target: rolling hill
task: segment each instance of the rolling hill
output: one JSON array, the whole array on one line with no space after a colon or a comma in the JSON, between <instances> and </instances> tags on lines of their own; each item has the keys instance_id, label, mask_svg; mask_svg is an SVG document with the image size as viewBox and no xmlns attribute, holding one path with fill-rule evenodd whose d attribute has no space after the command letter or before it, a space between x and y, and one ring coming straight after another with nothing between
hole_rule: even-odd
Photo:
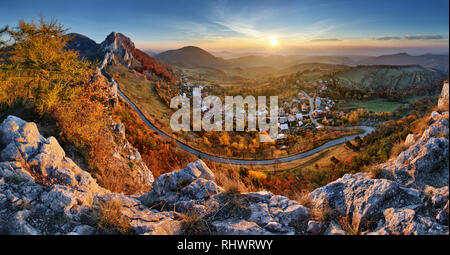
<instances>
[{"instance_id":1,"label":"rolling hill","mask_svg":"<svg viewBox=\"0 0 450 255\"><path fill-rule=\"evenodd\" d=\"M101 57L99 53L100 47L95 41L84 35L76 33L67 34L72 37L72 40L67 43L67 48L75 50L79 52L80 56L84 57L90 60L94 60L100 57Z\"/></svg>"},{"instance_id":2,"label":"rolling hill","mask_svg":"<svg viewBox=\"0 0 450 255\"><path fill-rule=\"evenodd\" d=\"M188 46L176 50L172 50L166 51L156 55L155 56L156 59L163 62L167 64L174 65L187 68L206 67L215 68L223 68L228 66L228 63L224 59L216 57L210 53L198 47L192 46Z\"/></svg>"},{"instance_id":3,"label":"rolling hill","mask_svg":"<svg viewBox=\"0 0 450 255\"><path fill-rule=\"evenodd\" d=\"M374 57L370 57L359 62L358 64L365 65L419 65L425 67L432 68L448 73L449 69L449 54L436 55L438 54L426 54L418 56L412 56L406 53L400 53L398 54L389 55L385 55Z\"/></svg>"},{"instance_id":4,"label":"rolling hill","mask_svg":"<svg viewBox=\"0 0 450 255\"><path fill-rule=\"evenodd\" d=\"M350 68L336 73L335 78L340 85L350 89L355 89L374 92L393 91L420 90L425 88L428 86L433 87L434 85L438 86L447 75L439 70L414 65L406 66L373 66L359 66Z\"/></svg>"}]
</instances>

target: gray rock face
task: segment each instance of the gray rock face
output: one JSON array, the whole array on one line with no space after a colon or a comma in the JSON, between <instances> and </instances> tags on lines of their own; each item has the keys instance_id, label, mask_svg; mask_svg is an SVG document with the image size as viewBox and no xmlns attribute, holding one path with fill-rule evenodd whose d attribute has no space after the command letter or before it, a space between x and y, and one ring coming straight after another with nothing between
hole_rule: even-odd
<instances>
[{"instance_id":1,"label":"gray rock face","mask_svg":"<svg viewBox=\"0 0 450 255\"><path fill-rule=\"evenodd\" d=\"M308 224L307 230L307 234L313 235L317 235L321 234L324 230L324 225L318 222L314 221L309 221Z\"/></svg>"},{"instance_id":2,"label":"gray rock face","mask_svg":"<svg viewBox=\"0 0 450 255\"><path fill-rule=\"evenodd\" d=\"M446 82L444 82L443 88L440 96L438 102L438 107L441 107L445 105L449 100L449 85L448 81Z\"/></svg>"},{"instance_id":3,"label":"gray rock face","mask_svg":"<svg viewBox=\"0 0 450 255\"><path fill-rule=\"evenodd\" d=\"M438 187L443 187L448 186L449 180L449 142L448 138L449 130L448 112L441 113L433 112L430 125L423 133L419 139L411 144L409 148L402 152L396 159L389 161L381 166L384 171L385 175L399 183L408 187L418 188L424 190L427 186Z\"/></svg>"},{"instance_id":4,"label":"gray rock face","mask_svg":"<svg viewBox=\"0 0 450 255\"><path fill-rule=\"evenodd\" d=\"M384 209L395 200L399 199L399 194L403 193L398 184L394 182L382 179L373 179L364 174L351 175L347 174L345 176L321 188L317 189L310 194L312 200L315 207L319 207L327 206L338 214L351 216L352 222L358 226L367 222L381 215Z\"/></svg>"},{"instance_id":5,"label":"gray rock face","mask_svg":"<svg viewBox=\"0 0 450 255\"><path fill-rule=\"evenodd\" d=\"M255 222L251 222L244 220L226 220L228 221L213 222L212 225L216 228L218 233L225 235L267 235L271 234L271 233L257 225Z\"/></svg>"},{"instance_id":6,"label":"gray rock face","mask_svg":"<svg viewBox=\"0 0 450 255\"><path fill-rule=\"evenodd\" d=\"M187 211L197 206L199 210L203 208L202 204L209 198L218 193L224 190L213 181L215 180L214 175L202 160L198 160L192 163L191 163L184 169L164 174L158 177L153 184L152 188L149 193L143 195L139 198L143 203L149 206L158 205L161 207L170 208L175 208L180 211Z\"/></svg>"},{"instance_id":7,"label":"gray rock face","mask_svg":"<svg viewBox=\"0 0 450 255\"><path fill-rule=\"evenodd\" d=\"M346 234L342 227L333 220L317 221L311 218L309 209L288 198L263 191L238 194L225 192L215 181L215 176L203 161L199 160L189 164L185 169L163 174L154 181L151 189L147 194L129 196L111 192L99 186L89 173L78 167L65 153L55 138L45 138L39 135L36 125L31 124L10 115L0 126L0 160L0 234L61 234L86 235L103 233L96 219L102 204L108 201L115 201L119 207L117 213L126 219L132 232L138 234L183 234L182 212L196 212L207 221L210 232L224 234L315 234L338 235ZM436 113L432 118L431 125L422 135L411 140L411 145L395 159L381 165L389 179L374 179L364 174L349 174L309 194L313 207L331 209L333 218L348 217L353 225L365 234L448 234L448 164L443 164L439 156L448 153L448 113ZM129 154L137 161L141 157L130 149ZM116 125L117 133L122 136L121 125ZM113 160L122 160L123 156L119 155Z\"/></svg>"},{"instance_id":8,"label":"gray rock face","mask_svg":"<svg viewBox=\"0 0 450 255\"><path fill-rule=\"evenodd\" d=\"M406 208L407 209L399 209L389 208L384 211L384 217L386 222L384 226L374 234L380 234L387 235L385 234L406 235L424 235L429 234L431 235L442 234L446 232L448 233L448 227L444 226L432 221L429 217L418 216L414 210Z\"/></svg>"},{"instance_id":9,"label":"gray rock face","mask_svg":"<svg viewBox=\"0 0 450 255\"><path fill-rule=\"evenodd\" d=\"M338 224L333 221L331 221L329 225L324 234L327 235L346 235L346 233Z\"/></svg>"},{"instance_id":10,"label":"gray rock face","mask_svg":"<svg viewBox=\"0 0 450 255\"><path fill-rule=\"evenodd\" d=\"M448 226L449 222L449 201L447 201L447 202L442 210L440 210L440 211L436 217L436 220L440 223Z\"/></svg>"},{"instance_id":11,"label":"gray rock face","mask_svg":"<svg viewBox=\"0 0 450 255\"><path fill-rule=\"evenodd\" d=\"M45 138L40 136L36 124L26 122L14 116L9 116L0 126L0 146L1 150L0 176L0 233L13 234L93 234L98 232L96 224L90 225L84 224L85 218L96 213L99 202L111 197L111 192L99 186L89 173L78 167L66 154L54 137ZM153 211L142 206L138 200L118 193L114 197L122 201L123 211L128 214L131 223L137 220L136 214L155 215ZM131 212L126 210L131 203L139 207ZM171 218L170 214L163 217L157 217L158 221ZM156 225L150 231L161 231ZM137 228L132 230L136 232Z\"/></svg>"},{"instance_id":12,"label":"gray rock face","mask_svg":"<svg viewBox=\"0 0 450 255\"><path fill-rule=\"evenodd\" d=\"M231 201L223 199L224 194L219 194L210 199L215 202L218 206L217 210L221 212L226 211L225 215L219 219L212 217L212 221L214 222L214 226L225 226L230 222L230 218L237 218L244 223L249 222L253 223L268 233L277 234L305 234L309 216L309 210L297 202L282 196L276 195L266 191L244 193L235 198ZM230 208L226 205L235 201L241 207L240 212L235 208ZM227 227L226 233L232 232L233 224ZM212 210L211 214L216 216L216 211ZM256 228L258 233L260 228ZM238 215L232 215L233 213Z\"/></svg>"},{"instance_id":13,"label":"gray rock face","mask_svg":"<svg viewBox=\"0 0 450 255\"><path fill-rule=\"evenodd\" d=\"M28 234L62 234L81 235L102 233L94 220L101 204L107 201L117 201L120 207L120 214L128 220L131 230L138 234L177 234L182 232L182 222L178 212L196 211L211 219L211 226L217 233L238 234L288 234L301 233L295 228L303 228L305 232L309 213L308 209L282 196L276 196L269 192L253 192L240 195L241 199L247 201L245 205L249 213L246 217L226 214L227 218L215 219L210 215L216 214L225 206L220 198L226 196L221 187L216 184L214 174L201 159L191 163L184 169L162 175L154 182L151 191L140 197L112 193L98 185L91 175L78 167L65 153L55 138L51 137L47 139L39 135L36 125L28 123L18 118L11 116L1 125L2 157L0 164L0 205L4 210L0 212L0 223L5 222L0 229L1 233ZM118 124L113 127L119 135L124 136L123 125ZM137 161L141 156L130 149L130 153ZM162 203L158 210L153 206ZM123 156L119 155L117 160L121 160Z\"/></svg>"},{"instance_id":14,"label":"gray rock face","mask_svg":"<svg viewBox=\"0 0 450 255\"><path fill-rule=\"evenodd\" d=\"M364 174L347 175L321 188L314 190L310 195L314 206L318 208L329 207L333 212L335 217L347 216L351 219L351 223L364 233L375 234L448 234L448 194L449 168L448 164L449 144L448 136L449 130L448 112L433 112L431 118L429 127L419 136L410 134L404 144L410 146L397 157L379 166L382 170L383 176L389 179L373 179ZM324 234L331 234L338 229L336 223L330 224Z\"/></svg>"}]
</instances>

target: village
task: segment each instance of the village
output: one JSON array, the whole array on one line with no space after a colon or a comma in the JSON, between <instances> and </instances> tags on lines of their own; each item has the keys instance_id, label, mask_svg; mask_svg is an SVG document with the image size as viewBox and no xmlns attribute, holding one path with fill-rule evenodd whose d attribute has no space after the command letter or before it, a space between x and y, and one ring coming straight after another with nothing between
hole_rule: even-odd
<instances>
[{"instance_id":1,"label":"village","mask_svg":"<svg viewBox=\"0 0 450 255\"><path fill-rule=\"evenodd\" d=\"M326 85L329 81L320 79L308 84L317 88L312 97L303 90L299 90L298 94L289 100L284 101L279 105L278 120L278 133L276 140L282 141L276 143L281 145L281 149L285 148L283 140L293 135L295 136L300 130L309 130L313 131L318 130L333 124L335 118L346 114L341 111L337 111L333 110L335 103L331 98L317 96L323 91L327 89ZM201 97L204 98L208 96L208 89L212 86L209 84L199 84L195 82L191 82L187 77L183 77L180 86L180 94L183 98L190 97L194 88L202 89ZM248 111L254 110L259 118L265 116L266 119L270 118L268 107L263 107L260 109L249 109L247 105L247 109L242 109L241 113L246 120ZM271 140L267 134L269 130L259 129L260 136L266 136L264 140ZM206 105L202 105L201 111L203 115L211 109ZM222 107L222 117L230 106L224 104ZM233 106L235 114L237 109ZM297 79L296 83L300 83ZM220 120L215 121L219 122Z\"/></svg>"}]
</instances>

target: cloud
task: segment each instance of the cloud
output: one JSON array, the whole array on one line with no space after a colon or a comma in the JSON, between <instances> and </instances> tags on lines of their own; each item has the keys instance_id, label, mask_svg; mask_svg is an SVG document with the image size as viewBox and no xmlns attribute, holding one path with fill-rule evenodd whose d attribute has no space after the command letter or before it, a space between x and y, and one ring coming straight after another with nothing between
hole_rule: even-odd
<instances>
[{"instance_id":1,"label":"cloud","mask_svg":"<svg viewBox=\"0 0 450 255\"><path fill-rule=\"evenodd\" d=\"M382 41L401 40L437 40L444 39L446 38L442 35L407 35L403 36L386 36L371 38L374 40Z\"/></svg>"},{"instance_id":2,"label":"cloud","mask_svg":"<svg viewBox=\"0 0 450 255\"><path fill-rule=\"evenodd\" d=\"M321 39L315 39L309 41L311 42L335 42L342 41L341 39L335 38L325 38Z\"/></svg>"},{"instance_id":3,"label":"cloud","mask_svg":"<svg viewBox=\"0 0 450 255\"><path fill-rule=\"evenodd\" d=\"M404 36L405 39L410 40L435 40L444 39L444 36L440 35L417 35L413 36Z\"/></svg>"}]
</instances>

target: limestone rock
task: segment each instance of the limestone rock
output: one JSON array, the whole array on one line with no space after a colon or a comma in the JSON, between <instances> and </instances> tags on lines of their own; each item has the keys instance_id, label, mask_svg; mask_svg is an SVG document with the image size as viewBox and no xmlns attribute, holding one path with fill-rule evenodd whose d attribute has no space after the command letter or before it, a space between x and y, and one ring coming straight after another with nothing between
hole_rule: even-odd
<instances>
[{"instance_id":1,"label":"limestone rock","mask_svg":"<svg viewBox=\"0 0 450 255\"><path fill-rule=\"evenodd\" d=\"M265 235L272 234L259 226L255 223L244 220L228 220L230 221L218 222L213 222L212 225L216 228L218 233L226 235Z\"/></svg>"},{"instance_id":2,"label":"limestone rock","mask_svg":"<svg viewBox=\"0 0 450 255\"><path fill-rule=\"evenodd\" d=\"M446 102L448 102L449 100L449 82L447 81L448 82L444 82L442 91L440 97L439 95L438 106L439 107L445 106Z\"/></svg>"},{"instance_id":3,"label":"limestone rock","mask_svg":"<svg viewBox=\"0 0 450 255\"><path fill-rule=\"evenodd\" d=\"M308 223L307 230L307 234L313 235L317 235L321 234L324 230L324 228L323 224L320 223L315 221L309 221Z\"/></svg>"},{"instance_id":4,"label":"limestone rock","mask_svg":"<svg viewBox=\"0 0 450 255\"><path fill-rule=\"evenodd\" d=\"M417 216L415 211L411 209L398 209L390 208L385 210L384 214L386 222L384 227L376 232L377 234L414 235L437 234L442 234L448 231L448 227L443 226L431 221L428 217Z\"/></svg>"},{"instance_id":5,"label":"limestone rock","mask_svg":"<svg viewBox=\"0 0 450 255\"><path fill-rule=\"evenodd\" d=\"M409 148L404 151L396 158L380 166L388 177L403 185L410 187L418 188L424 190L427 186L438 187L448 186L449 178L449 166L448 162L449 158L449 139L448 141L449 128L448 111L441 114L435 112L435 116L433 116L429 127L423 133L421 137L411 144Z\"/></svg>"},{"instance_id":6,"label":"limestone rock","mask_svg":"<svg viewBox=\"0 0 450 255\"><path fill-rule=\"evenodd\" d=\"M327 205L333 210L340 215L350 216L353 223L357 226L361 225L380 217L385 209L394 205L398 207L421 203L424 199L425 195L419 191L400 187L397 183L384 179L373 179L364 174L357 174L353 175L347 174L341 178L321 188L314 190L310 195L313 202L314 206L319 208Z\"/></svg>"},{"instance_id":7,"label":"limestone rock","mask_svg":"<svg viewBox=\"0 0 450 255\"><path fill-rule=\"evenodd\" d=\"M197 204L202 204L208 198L222 191L222 188L216 185L214 181L214 175L210 169L206 165L203 161L198 160L193 163L191 163L184 169L164 174L158 177L154 182L151 191L139 198L145 204L150 206L155 204L162 203L171 208L174 206L178 207L180 211L185 211L193 207Z\"/></svg>"},{"instance_id":8,"label":"limestone rock","mask_svg":"<svg viewBox=\"0 0 450 255\"><path fill-rule=\"evenodd\" d=\"M333 221L331 221L329 225L324 234L327 235L346 235L346 233L338 224Z\"/></svg>"}]
</instances>

